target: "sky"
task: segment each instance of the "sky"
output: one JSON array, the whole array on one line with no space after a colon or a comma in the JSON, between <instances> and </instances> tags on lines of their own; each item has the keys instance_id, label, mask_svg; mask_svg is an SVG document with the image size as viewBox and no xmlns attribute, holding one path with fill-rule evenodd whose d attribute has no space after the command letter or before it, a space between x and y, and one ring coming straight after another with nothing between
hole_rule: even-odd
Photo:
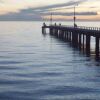
<instances>
[{"instance_id":1,"label":"sky","mask_svg":"<svg viewBox=\"0 0 100 100\"><path fill-rule=\"evenodd\" d=\"M73 14L74 8L75 6L76 15L76 19L79 20L100 20L100 0L0 0L0 19L1 21L6 20L31 20L29 21L36 20L48 20L50 19L50 15L52 12L53 16L53 20L73 20Z\"/></svg>"}]
</instances>

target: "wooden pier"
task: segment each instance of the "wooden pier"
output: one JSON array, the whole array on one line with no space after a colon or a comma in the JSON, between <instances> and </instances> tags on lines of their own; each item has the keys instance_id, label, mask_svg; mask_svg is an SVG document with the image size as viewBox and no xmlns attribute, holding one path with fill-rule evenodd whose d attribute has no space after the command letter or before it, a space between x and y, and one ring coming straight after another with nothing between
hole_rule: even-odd
<instances>
[{"instance_id":1,"label":"wooden pier","mask_svg":"<svg viewBox=\"0 0 100 100\"><path fill-rule=\"evenodd\" d=\"M100 33L100 28L94 27L82 27L84 26L78 27L68 26L58 25L54 24L56 25L51 25L47 26L46 24L43 24L42 29L42 33L46 33L46 28L50 29L49 30L50 35L55 36L55 37L65 41L69 41L75 49L76 48L77 48L82 51L88 56L90 56L91 52L90 51L91 47L90 43L91 45L91 36L95 37L95 58L98 60L100 58L99 51L99 47L100 43L99 45Z\"/></svg>"}]
</instances>

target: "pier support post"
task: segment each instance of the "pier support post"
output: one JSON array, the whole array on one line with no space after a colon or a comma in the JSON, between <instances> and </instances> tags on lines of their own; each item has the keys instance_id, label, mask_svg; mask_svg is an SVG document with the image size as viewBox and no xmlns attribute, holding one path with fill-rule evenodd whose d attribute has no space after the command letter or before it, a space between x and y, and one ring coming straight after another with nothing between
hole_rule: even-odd
<instances>
[{"instance_id":1,"label":"pier support post","mask_svg":"<svg viewBox=\"0 0 100 100\"><path fill-rule=\"evenodd\" d=\"M72 32L72 45L75 46L75 32Z\"/></svg>"},{"instance_id":2,"label":"pier support post","mask_svg":"<svg viewBox=\"0 0 100 100\"><path fill-rule=\"evenodd\" d=\"M71 31L69 34L69 40L71 43Z\"/></svg>"},{"instance_id":3,"label":"pier support post","mask_svg":"<svg viewBox=\"0 0 100 100\"><path fill-rule=\"evenodd\" d=\"M83 54L84 52L84 48L85 42L84 44L85 37L84 39L85 35L83 33L83 45L82 43L83 49L82 47L83 50Z\"/></svg>"},{"instance_id":4,"label":"pier support post","mask_svg":"<svg viewBox=\"0 0 100 100\"><path fill-rule=\"evenodd\" d=\"M68 31L66 31L66 38L68 42Z\"/></svg>"},{"instance_id":5,"label":"pier support post","mask_svg":"<svg viewBox=\"0 0 100 100\"><path fill-rule=\"evenodd\" d=\"M53 35L53 29L51 27L49 30L49 34L52 35Z\"/></svg>"},{"instance_id":6,"label":"pier support post","mask_svg":"<svg viewBox=\"0 0 100 100\"><path fill-rule=\"evenodd\" d=\"M75 41L75 47L78 48L78 33L76 31L75 36L76 40Z\"/></svg>"},{"instance_id":7,"label":"pier support post","mask_svg":"<svg viewBox=\"0 0 100 100\"><path fill-rule=\"evenodd\" d=\"M62 31L60 29L59 31L59 37L57 38L61 38Z\"/></svg>"},{"instance_id":8,"label":"pier support post","mask_svg":"<svg viewBox=\"0 0 100 100\"><path fill-rule=\"evenodd\" d=\"M46 34L46 30L43 26L42 29L42 34Z\"/></svg>"},{"instance_id":9,"label":"pier support post","mask_svg":"<svg viewBox=\"0 0 100 100\"><path fill-rule=\"evenodd\" d=\"M70 32L68 30L68 41L70 41Z\"/></svg>"},{"instance_id":10,"label":"pier support post","mask_svg":"<svg viewBox=\"0 0 100 100\"><path fill-rule=\"evenodd\" d=\"M59 28L58 35L58 39L60 34L60 30Z\"/></svg>"},{"instance_id":11,"label":"pier support post","mask_svg":"<svg viewBox=\"0 0 100 100\"><path fill-rule=\"evenodd\" d=\"M55 36L58 37L58 31L60 30L56 29L56 31Z\"/></svg>"},{"instance_id":12,"label":"pier support post","mask_svg":"<svg viewBox=\"0 0 100 100\"><path fill-rule=\"evenodd\" d=\"M74 33L72 31L72 46L74 46Z\"/></svg>"},{"instance_id":13,"label":"pier support post","mask_svg":"<svg viewBox=\"0 0 100 100\"><path fill-rule=\"evenodd\" d=\"M99 59L99 37L94 38L96 39L95 51L96 55L96 59Z\"/></svg>"},{"instance_id":14,"label":"pier support post","mask_svg":"<svg viewBox=\"0 0 100 100\"><path fill-rule=\"evenodd\" d=\"M64 31L64 41L66 41L66 31Z\"/></svg>"},{"instance_id":15,"label":"pier support post","mask_svg":"<svg viewBox=\"0 0 100 100\"><path fill-rule=\"evenodd\" d=\"M79 32L79 48L81 51L81 34Z\"/></svg>"},{"instance_id":16,"label":"pier support post","mask_svg":"<svg viewBox=\"0 0 100 100\"><path fill-rule=\"evenodd\" d=\"M89 56L90 56L90 38L91 40L90 35L86 35L86 55Z\"/></svg>"},{"instance_id":17,"label":"pier support post","mask_svg":"<svg viewBox=\"0 0 100 100\"><path fill-rule=\"evenodd\" d=\"M78 46L78 33L74 32L72 34L72 44L76 49Z\"/></svg>"},{"instance_id":18,"label":"pier support post","mask_svg":"<svg viewBox=\"0 0 100 100\"><path fill-rule=\"evenodd\" d=\"M67 41L67 32L65 30L65 41Z\"/></svg>"},{"instance_id":19,"label":"pier support post","mask_svg":"<svg viewBox=\"0 0 100 100\"><path fill-rule=\"evenodd\" d=\"M64 36L63 30L60 30L59 38L62 39L63 39L63 34Z\"/></svg>"}]
</instances>

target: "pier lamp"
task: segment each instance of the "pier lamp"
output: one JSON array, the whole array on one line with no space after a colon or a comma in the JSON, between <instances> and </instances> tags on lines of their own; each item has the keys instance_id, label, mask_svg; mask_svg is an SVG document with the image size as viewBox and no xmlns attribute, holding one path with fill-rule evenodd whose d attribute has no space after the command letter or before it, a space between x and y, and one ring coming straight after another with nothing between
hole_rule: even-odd
<instances>
[{"instance_id":1,"label":"pier lamp","mask_svg":"<svg viewBox=\"0 0 100 100\"><path fill-rule=\"evenodd\" d=\"M53 21L52 16L53 14L51 12L50 17L50 25L52 25L52 19Z\"/></svg>"},{"instance_id":2,"label":"pier lamp","mask_svg":"<svg viewBox=\"0 0 100 100\"><path fill-rule=\"evenodd\" d=\"M76 6L78 6L78 4L74 6L74 28L77 27L76 20Z\"/></svg>"}]
</instances>

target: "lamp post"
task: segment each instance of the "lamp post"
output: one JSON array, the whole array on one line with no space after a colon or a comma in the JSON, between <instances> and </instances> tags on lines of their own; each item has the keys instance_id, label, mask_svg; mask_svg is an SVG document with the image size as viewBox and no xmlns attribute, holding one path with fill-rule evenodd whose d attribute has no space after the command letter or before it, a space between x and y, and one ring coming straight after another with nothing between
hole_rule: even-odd
<instances>
[{"instance_id":1,"label":"lamp post","mask_svg":"<svg viewBox=\"0 0 100 100\"><path fill-rule=\"evenodd\" d=\"M74 8L74 26L75 28L75 23L76 19L75 14L76 16L75 9L75 5Z\"/></svg>"},{"instance_id":2,"label":"lamp post","mask_svg":"<svg viewBox=\"0 0 100 100\"><path fill-rule=\"evenodd\" d=\"M76 6L79 6L77 5L75 6L74 7L74 28L77 27L76 20Z\"/></svg>"},{"instance_id":3,"label":"lamp post","mask_svg":"<svg viewBox=\"0 0 100 100\"><path fill-rule=\"evenodd\" d=\"M52 12L50 15L50 25L52 25Z\"/></svg>"}]
</instances>

